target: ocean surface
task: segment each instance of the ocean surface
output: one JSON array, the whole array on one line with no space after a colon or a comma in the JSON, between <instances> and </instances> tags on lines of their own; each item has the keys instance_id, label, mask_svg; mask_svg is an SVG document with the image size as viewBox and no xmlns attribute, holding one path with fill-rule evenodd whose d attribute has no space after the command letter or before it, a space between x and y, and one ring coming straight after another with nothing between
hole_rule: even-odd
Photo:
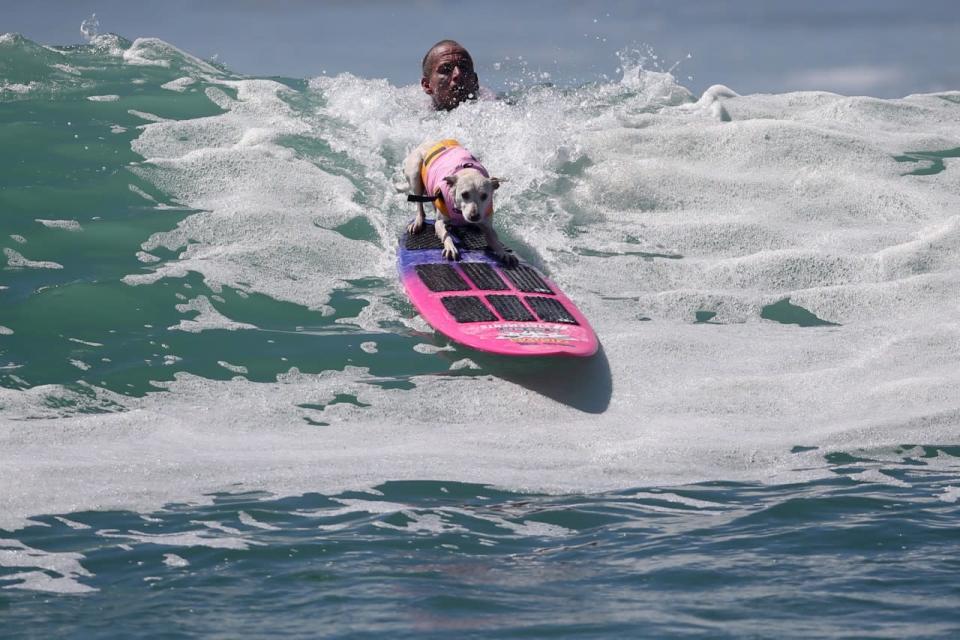
<instances>
[{"instance_id":1,"label":"ocean surface","mask_svg":"<svg viewBox=\"0 0 960 640\"><path fill-rule=\"evenodd\" d=\"M951 638L960 634L960 90L885 99L813 91L743 95L718 84L696 94L643 56L624 54L618 77L562 87L526 73L497 99L434 114L419 88L343 73L306 79L244 76L157 39L90 34L88 44L50 48L15 34L0 35L0 636L6 638L470 637ZM447 342L417 316L397 282L396 238L414 210L395 189L403 156L424 139L455 136L506 182L497 194L497 222L504 242L559 283L592 321L603 347L591 360L522 361L486 356Z\"/></svg>"}]
</instances>

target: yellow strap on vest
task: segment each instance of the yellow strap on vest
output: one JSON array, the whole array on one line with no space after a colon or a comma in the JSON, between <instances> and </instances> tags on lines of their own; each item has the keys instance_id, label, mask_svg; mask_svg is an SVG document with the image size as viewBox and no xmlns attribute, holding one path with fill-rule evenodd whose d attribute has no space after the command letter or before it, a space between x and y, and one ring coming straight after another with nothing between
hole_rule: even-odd
<instances>
[{"instance_id":1,"label":"yellow strap on vest","mask_svg":"<svg viewBox=\"0 0 960 640\"><path fill-rule=\"evenodd\" d=\"M429 166L442 152L452 147L460 146L460 143L454 139L444 139L432 146L425 155L421 168L421 178L424 185L427 185L427 175ZM437 196L433 202L437 210L445 217L449 216L444 200L438 188L434 195Z\"/></svg>"}]
</instances>

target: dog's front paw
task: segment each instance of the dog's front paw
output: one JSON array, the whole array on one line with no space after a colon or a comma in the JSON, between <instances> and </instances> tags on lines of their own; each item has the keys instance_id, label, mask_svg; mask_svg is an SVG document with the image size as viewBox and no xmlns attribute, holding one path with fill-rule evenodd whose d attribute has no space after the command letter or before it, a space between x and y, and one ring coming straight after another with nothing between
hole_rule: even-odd
<instances>
[{"instance_id":1,"label":"dog's front paw","mask_svg":"<svg viewBox=\"0 0 960 640\"><path fill-rule=\"evenodd\" d=\"M424 225L424 219L418 217L408 224L407 231L409 234L414 235L418 233L423 229Z\"/></svg>"},{"instance_id":2,"label":"dog's front paw","mask_svg":"<svg viewBox=\"0 0 960 640\"><path fill-rule=\"evenodd\" d=\"M442 251L442 255L445 259L454 261L459 259L459 250L455 247L445 247Z\"/></svg>"},{"instance_id":3,"label":"dog's front paw","mask_svg":"<svg viewBox=\"0 0 960 640\"><path fill-rule=\"evenodd\" d=\"M508 267L514 267L519 264L519 260L515 254L510 250L505 248L502 252L496 254L497 259L503 264Z\"/></svg>"}]
</instances>

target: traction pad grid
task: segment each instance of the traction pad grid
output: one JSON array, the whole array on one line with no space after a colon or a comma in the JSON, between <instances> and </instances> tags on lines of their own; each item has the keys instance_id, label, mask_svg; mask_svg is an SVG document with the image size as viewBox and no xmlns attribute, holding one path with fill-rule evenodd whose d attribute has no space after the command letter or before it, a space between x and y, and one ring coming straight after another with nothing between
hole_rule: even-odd
<instances>
[{"instance_id":1,"label":"traction pad grid","mask_svg":"<svg viewBox=\"0 0 960 640\"><path fill-rule=\"evenodd\" d=\"M414 234L406 233L405 247L409 250L418 250L439 249L443 248L441 241L436 235L433 224L425 224L419 233Z\"/></svg>"},{"instance_id":2,"label":"traction pad grid","mask_svg":"<svg viewBox=\"0 0 960 640\"><path fill-rule=\"evenodd\" d=\"M496 321L497 317L488 309L478 297L472 296L445 296L442 300L443 305L458 323L483 322L489 322Z\"/></svg>"},{"instance_id":3,"label":"traction pad grid","mask_svg":"<svg viewBox=\"0 0 960 640\"><path fill-rule=\"evenodd\" d=\"M461 227L453 227L448 224L448 230L459 239L462 247L468 250L482 250L488 247L485 235L483 231L471 226Z\"/></svg>"},{"instance_id":4,"label":"traction pad grid","mask_svg":"<svg viewBox=\"0 0 960 640\"><path fill-rule=\"evenodd\" d=\"M433 292L458 291L468 291L470 287L460 274L451 265L439 263L430 263L426 264L420 264L415 266L416 273L424 284Z\"/></svg>"},{"instance_id":5,"label":"traction pad grid","mask_svg":"<svg viewBox=\"0 0 960 640\"><path fill-rule=\"evenodd\" d=\"M550 322L579 325L576 320L560 302L554 298L539 296L527 296L526 301L540 319L546 322Z\"/></svg>"},{"instance_id":6,"label":"traction pad grid","mask_svg":"<svg viewBox=\"0 0 960 640\"><path fill-rule=\"evenodd\" d=\"M546 283L542 279L535 270L525 265L520 265L512 268L502 267L503 273L508 277L517 289L526 293L537 293L552 294L554 293Z\"/></svg>"},{"instance_id":7,"label":"traction pad grid","mask_svg":"<svg viewBox=\"0 0 960 640\"><path fill-rule=\"evenodd\" d=\"M461 267L471 281L475 284L478 289L500 291L507 290L508 286L496 272L491 265L486 263L462 262Z\"/></svg>"},{"instance_id":8,"label":"traction pad grid","mask_svg":"<svg viewBox=\"0 0 960 640\"><path fill-rule=\"evenodd\" d=\"M486 300L502 319L507 321L528 322L538 320L546 322L569 324L579 324L561 302L554 298L541 295L523 297L536 315L531 314L519 296L506 294L492 294L486 296ZM453 265L441 263L415 264L416 273L424 284L433 292L471 291L471 286ZM483 322L493 322L500 319L476 296L449 295L442 298L442 304L458 323ZM498 291L504 291L510 289L489 263L461 263L461 268L478 289ZM523 292L554 293L534 269L523 265L512 268L502 268L503 273Z\"/></svg>"},{"instance_id":9,"label":"traction pad grid","mask_svg":"<svg viewBox=\"0 0 960 640\"><path fill-rule=\"evenodd\" d=\"M409 250L434 250L443 248L443 244L437 236L433 223L425 223L421 231L415 234L406 233L405 248ZM447 226L451 233L459 242L460 247L467 250L483 250L487 248L486 238L482 230L465 227L459 229Z\"/></svg>"},{"instance_id":10,"label":"traction pad grid","mask_svg":"<svg viewBox=\"0 0 960 640\"><path fill-rule=\"evenodd\" d=\"M487 295L487 300L496 311L504 320L511 321L520 321L524 322L535 321L534 317L517 296L509 295Z\"/></svg>"}]
</instances>

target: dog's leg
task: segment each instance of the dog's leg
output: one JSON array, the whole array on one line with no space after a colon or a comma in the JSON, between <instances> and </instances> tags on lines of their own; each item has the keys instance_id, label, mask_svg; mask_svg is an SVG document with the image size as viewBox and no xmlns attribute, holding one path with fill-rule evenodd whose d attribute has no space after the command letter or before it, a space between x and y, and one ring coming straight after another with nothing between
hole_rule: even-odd
<instances>
[{"instance_id":1,"label":"dog's leg","mask_svg":"<svg viewBox=\"0 0 960 640\"><path fill-rule=\"evenodd\" d=\"M407 230L409 234L414 235L421 231L425 222L425 213L423 203L417 202L417 212L414 220L408 224ZM422 194L414 194L416 195L423 195Z\"/></svg>"},{"instance_id":2,"label":"dog's leg","mask_svg":"<svg viewBox=\"0 0 960 640\"><path fill-rule=\"evenodd\" d=\"M487 244L498 260L506 266L516 266L520 260L500 241L497 233L490 222L486 221L482 226Z\"/></svg>"},{"instance_id":3,"label":"dog's leg","mask_svg":"<svg viewBox=\"0 0 960 640\"><path fill-rule=\"evenodd\" d=\"M442 256L449 260L459 260L459 252L450 235L445 222L439 215L435 222L435 228L436 234L443 244Z\"/></svg>"},{"instance_id":4,"label":"dog's leg","mask_svg":"<svg viewBox=\"0 0 960 640\"><path fill-rule=\"evenodd\" d=\"M404 162L403 171L408 183L409 191L412 195L422 196L425 190L420 171L423 159L422 150L418 148L407 157ZM408 233L413 234L419 233L423 227L425 222L425 214L423 202L417 202L417 212L414 220L408 225L407 229Z\"/></svg>"}]
</instances>

